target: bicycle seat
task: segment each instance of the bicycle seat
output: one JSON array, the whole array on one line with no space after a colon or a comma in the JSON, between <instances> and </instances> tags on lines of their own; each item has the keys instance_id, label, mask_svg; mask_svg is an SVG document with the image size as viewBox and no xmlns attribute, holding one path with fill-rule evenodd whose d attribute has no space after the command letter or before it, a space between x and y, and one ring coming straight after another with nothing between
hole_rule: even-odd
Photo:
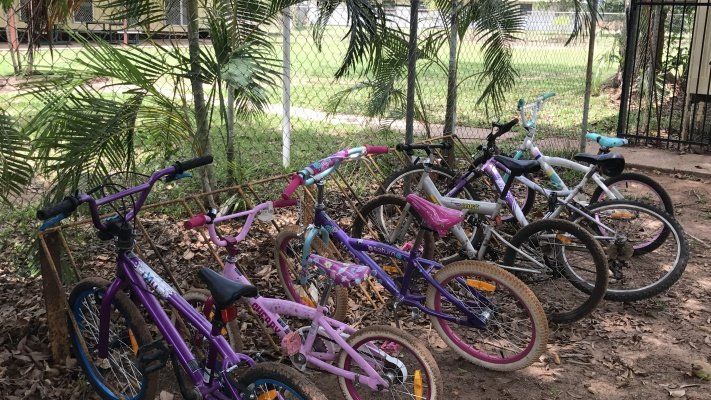
<instances>
[{"instance_id":1,"label":"bicycle seat","mask_svg":"<svg viewBox=\"0 0 711 400\"><path fill-rule=\"evenodd\" d=\"M626 139L615 138L602 135L596 133L588 132L586 135L586 139L595 141L602 147L610 148L624 146L628 144L628 140Z\"/></svg>"},{"instance_id":2,"label":"bicycle seat","mask_svg":"<svg viewBox=\"0 0 711 400\"><path fill-rule=\"evenodd\" d=\"M518 160L508 157L500 155L497 155L493 157L496 161L500 163L507 168L510 172L510 176L520 176L530 172L535 172L540 170L540 164L535 160Z\"/></svg>"},{"instance_id":3,"label":"bicycle seat","mask_svg":"<svg viewBox=\"0 0 711 400\"><path fill-rule=\"evenodd\" d=\"M441 236L445 235L449 229L462 222L465 214L461 211L447 208L433 203L425 199L414 194L409 194L406 198L407 202L412 205L417 214L421 217L425 225L429 228L435 231Z\"/></svg>"},{"instance_id":4,"label":"bicycle seat","mask_svg":"<svg viewBox=\"0 0 711 400\"><path fill-rule=\"evenodd\" d=\"M622 155L615 153L609 153L597 155L586 153L578 153L573 158L574 160L587 163L593 165L597 165L599 169L604 175L611 176L617 176L623 172L625 165L625 160Z\"/></svg>"},{"instance_id":5,"label":"bicycle seat","mask_svg":"<svg viewBox=\"0 0 711 400\"><path fill-rule=\"evenodd\" d=\"M198 274L200 278L207 286L213 298L217 308L221 309L226 307L243 297L254 297L258 296L258 290L256 287L231 280L208 268L202 268Z\"/></svg>"},{"instance_id":6,"label":"bicycle seat","mask_svg":"<svg viewBox=\"0 0 711 400\"><path fill-rule=\"evenodd\" d=\"M341 262L329 259L316 254L310 254L306 262L310 265L314 265L320 269L325 273L337 284L346 287L362 283L370 274L370 268L366 266Z\"/></svg>"}]
</instances>

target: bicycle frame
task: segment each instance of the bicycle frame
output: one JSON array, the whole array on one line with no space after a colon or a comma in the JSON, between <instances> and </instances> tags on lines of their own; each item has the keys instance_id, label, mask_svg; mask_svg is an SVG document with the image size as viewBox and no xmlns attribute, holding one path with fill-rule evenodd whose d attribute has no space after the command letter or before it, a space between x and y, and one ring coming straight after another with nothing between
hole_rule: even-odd
<instances>
[{"instance_id":1,"label":"bicycle frame","mask_svg":"<svg viewBox=\"0 0 711 400\"><path fill-rule=\"evenodd\" d=\"M219 393L220 381L213 376L206 382L199 364L161 304L160 299L170 305L209 341L208 365L216 366L217 354L222 357L221 373L224 377L240 364L245 363L250 366L255 363L249 356L235 353L227 342L204 316L197 311L150 267L131 251L119 253L117 263L117 277L107 289L100 307L100 320L98 350L99 357L104 358L108 357L108 347L111 306L115 296L120 291L128 289L143 306L174 353L180 365L201 394L207 398L231 399ZM240 398L235 389L230 387L232 398Z\"/></svg>"},{"instance_id":2,"label":"bicycle frame","mask_svg":"<svg viewBox=\"0 0 711 400\"><path fill-rule=\"evenodd\" d=\"M388 382L380 376L373 366L362 357L357 350L345 341L356 331L348 325L326 316L327 308L324 303L313 308L293 301L263 297L242 299L282 341L293 332L286 322L280 316L287 316L311 321L311 326L305 341L301 344L300 353L305 357L305 361L326 372L365 384L374 391L388 386ZM255 217L264 211L270 214L273 208L273 202L264 202L251 210L214 218L207 226L211 239L216 245L227 248L228 256L222 272L224 276L234 281L249 285L251 284L247 277L243 274L238 266L236 245L247 236ZM336 360L336 352L320 352L314 350L315 341L320 332L338 345L341 350L349 354L354 361L367 375L353 373L333 365ZM214 224L242 217L247 218L239 234L235 237L218 235ZM374 347L373 351L381 353L385 359L390 356ZM322 297L324 301L329 297L327 293ZM394 363L398 362L395 358Z\"/></svg>"},{"instance_id":3,"label":"bicycle frame","mask_svg":"<svg viewBox=\"0 0 711 400\"><path fill-rule=\"evenodd\" d=\"M343 231L334 220L330 218L324 209L323 204L319 203L316 209L313 225L309 228L316 232L324 231L328 233L330 238L343 245L358 261L371 268L371 275L382 284L385 289L395 296L396 303L411 306L429 315L462 325L484 328L486 323L486 317L473 313L459 300L443 288L432 276L432 272L444 267L440 263L422 258L417 244L409 251L405 251L390 245L373 240L352 238ZM466 319L458 318L439 312L424 305L424 296L411 293L410 288L411 279L417 270L430 285L434 287L450 302L459 308L466 315ZM400 289L393 279L367 253L391 257L406 263L402 284ZM320 193L323 189L323 181L317 183ZM319 202L323 199L319 196Z\"/></svg>"}]
</instances>

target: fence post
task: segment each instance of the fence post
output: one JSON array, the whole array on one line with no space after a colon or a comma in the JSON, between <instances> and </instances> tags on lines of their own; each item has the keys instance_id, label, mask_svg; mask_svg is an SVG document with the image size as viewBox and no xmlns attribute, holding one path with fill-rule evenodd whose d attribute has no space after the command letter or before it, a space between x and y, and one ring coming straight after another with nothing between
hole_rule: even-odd
<instances>
[{"instance_id":1,"label":"fence post","mask_svg":"<svg viewBox=\"0 0 711 400\"><path fill-rule=\"evenodd\" d=\"M414 119L416 71L416 64L418 56L417 41L418 28L419 0L412 0L410 11L410 23L407 70L408 69L407 79L406 110L406 132L405 143L412 143L414 136Z\"/></svg>"},{"instance_id":2,"label":"fence post","mask_svg":"<svg viewBox=\"0 0 711 400\"><path fill-rule=\"evenodd\" d=\"M585 86L585 93L581 129L581 133L579 145L579 152L585 152L586 142L586 136L588 125L590 102L592 86L594 55L597 23L597 17L590 23L589 38L589 42ZM592 0L592 5L594 10L597 10L597 0Z\"/></svg>"},{"instance_id":3,"label":"fence post","mask_svg":"<svg viewBox=\"0 0 711 400\"><path fill-rule=\"evenodd\" d=\"M622 82L619 115L618 113L617 136L624 136L627 124L628 112L628 105L630 93L631 82L631 78L635 61L635 52L637 44L637 31L639 22L638 5L636 0L632 0L629 13L627 20L627 34L624 58L624 66L622 78Z\"/></svg>"},{"instance_id":4,"label":"fence post","mask_svg":"<svg viewBox=\"0 0 711 400\"><path fill-rule=\"evenodd\" d=\"M67 318L67 305L63 286L61 280L60 247L60 238L58 232L54 231L44 234L40 233L39 240L41 245L40 250L40 261L43 289L43 295L45 303L50 347L52 358L55 363L64 363L66 358L69 354L69 347L67 339L69 336Z\"/></svg>"},{"instance_id":5,"label":"fence post","mask_svg":"<svg viewBox=\"0 0 711 400\"><path fill-rule=\"evenodd\" d=\"M289 8L285 8L282 13L283 17L283 70L282 117L282 155L284 168L288 168L290 164L291 132L291 117L290 113L291 93L290 70L290 56L291 52L290 48L291 30L291 14Z\"/></svg>"}]
</instances>

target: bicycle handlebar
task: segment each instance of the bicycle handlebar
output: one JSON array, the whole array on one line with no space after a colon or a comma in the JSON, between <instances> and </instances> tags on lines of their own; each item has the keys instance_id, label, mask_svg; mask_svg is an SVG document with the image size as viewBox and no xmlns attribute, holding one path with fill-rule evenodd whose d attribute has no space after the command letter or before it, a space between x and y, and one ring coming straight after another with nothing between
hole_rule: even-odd
<instances>
[{"instance_id":1,"label":"bicycle handlebar","mask_svg":"<svg viewBox=\"0 0 711 400\"><path fill-rule=\"evenodd\" d=\"M287 202L299 186L304 185L310 185L325 178L337 169L343 160L349 158L358 158L370 154L376 155L379 154L385 154L389 152L389 148L385 146L376 146L366 145L349 149L345 149L335 153L325 158L315 162L293 175L289 183L283 191L281 200L277 200L274 205L277 207L287 207L296 203Z\"/></svg>"},{"instance_id":2,"label":"bicycle handlebar","mask_svg":"<svg viewBox=\"0 0 711 400\"><path fill-rule=\"evenodd\" d=\"M157 181L164 177L168 178L179 176L185 171L206 165L213 162L213 157L209 155L181 162L177 161L174 165L155 172L151 175L147 182L95 200L91 195L87 194L71 196L67 197L60 202L38 210L36 215L37 219L44 221L62 215L64 217L54 220L54 224L59 223L62 219L67 217L73 213L81 203L89 203L92 220L96 228L104 231L107 227L101 220L99 213L100 206L137 193L141 193L140 197L135 203L133 209L125 215L125 220L127 221L132 219L140 209L144 203L152 187ZM48 224L43 224L43 228L49 228Z\"/></svg>"},{"instance_id":3,"label":"bicycle handlebar","mask_svg":"<svg viewBox=\"0 0 711 400\"><path fill-rule=\"evenodd\" d=\"M429 143L421 144L396 144L396 151L407 152L411 152L414 150L423 150L428 151L436 149L448 150L452 148L452 144L449 142L443 142L436 144Z\"/></svg>"},{"instance_id":4,"label":"bicycle handlebar","mask_svg":"<svg viewBox=\"0 0 711 400\"><path fill-rule=\"evenodd\" d=\"M44 221L59 215L62 214L66 216L71 214L76 210L80 203L79 199L75 197L71 196L67 196L60 202L49 206L43 209L37 210L36 214L36 218L39 220Z\"/></svg>"},{"instance_id":5,"label":"bicycle handlebar","mask_svg":"<svg viewBox=\"0 0 711 400\"><path fill-rule=\"evenodd\" d=\"M515 126L519 123L519 119L518 118L514 118L514 119L505 124L499 124L495 123L491 125L497 128L497 132L493 135L493 138L497 138L508 132Z\"/></svg>"}]
</instances>

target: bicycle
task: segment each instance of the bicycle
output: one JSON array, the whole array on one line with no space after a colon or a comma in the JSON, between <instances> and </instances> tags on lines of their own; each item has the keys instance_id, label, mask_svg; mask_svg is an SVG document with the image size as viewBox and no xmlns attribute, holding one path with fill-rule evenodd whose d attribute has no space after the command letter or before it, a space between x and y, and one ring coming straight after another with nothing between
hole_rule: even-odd
<instances>
[{"instance_id":1,"label":"bicycle","mask_svg":"<svg viewBox=\"0 0 711 400\"><path fill-rule=\"evenodd\" d=\"M229 311L232 304L240 298L257 296L256 288L232 282L222 277L201 271L199 276L207 284L215 300L216 313L211 323L199 313L173 288L133 252L135 237L131 223L143 206L154 184L162 179L172 181L188 176L185 171L212 163L212 156L206 156L182 162L155 172L144 182L136 186L128 187L108 181L84 194L69 196L60 202L37 212L37 219L45 221L41 229L47 229L74 213L80 204L87 203L93 224L101 240L114 240L117 253L115 278L112 282L93 277L82 280L73 289L69 297L70 319L70 338L76 356L90 383L103 399L155 399L158 382L158 371L171 361L184 399L322 399L327 398L303 376L291 368L275 363L256 364L248 355L234 352L221 333L225 323L235 316ZM207 357L198 360L164 309L162 303L169 305L196 331L209 343ZM163 337L154 340L143 315L148 316ZM103 206L111 207L113 215L102 220L99 210ZM145 312L140 311L136 304L142 305ZM104 195L96 199L91 194Z\"/></svg>"},{"instance_id":2,"label":"bicycle","mask_svg":"<svg viewBox=\"0 0 711 400\"><path fill-rule=\"evenodd\" d=\"M429 164L424 162L421 176L413 192L405 198L392 195L380 195L362 206L352 228L353 237L364 237L366 225L369 221L374 223L373 231L382 240L395 245L407 243L411 226L424 217L425 208L417 204L427 201L413 193L422 193L434 202L444 207L454 215L461 215L461 222L448 225L439 233L440 238L451 230L460 248L451 256L442 259L443 265L463 259L495 261L502 268L513 272L529 285L542 303L550 320L557 323L568 323L576 321L590 314L603 298L607 286L608 272L606 258L602 249L593 236L583 228L569 221L555 218L550 218L529 223L523 213L510 189L515 178L529 172L535 172L540 168L535 161L519 161L497 155L487 160L480 171L490 178L498 189L499 196L495 202L464 199L441 194L430 176ZM512 236L499 229L501 224L500 212L506 207L523 227ZM508 171L509 175L505 180L498 172L500 168ZM464 229L464 220L473 231L470 236ZM425 248L436 245L432 241L425 241Z\"/></svg>"},{"instance_id":3,"label":"bicycle","mask_svg":"<svg viewBox=\"0 0 711 400\"><path fill-rule=\"evenodd\" d=\"M509 371L523 368L536 361L545 349L548 336L548 324L543 309L533 293L520 281L511 274L488 263L465 260L445 267L438 263L422 258L421 251L426 229L440 229L426 224L409 248L403 249L379 242L349 237L325 211L324 196L325 179L347 159L361 157L368 154L383 154L388 152L388 148L367 146L343 150L313 164L295 174L282 194L282 199L290 199L299 186L316 185L317 195L313 224L308 227L302 235L293 235L289 231L277 237L275 251L278 273L288 296L299 303L298 286L318 285L319 273L303 261L311 257L312 250L319 251L312 243L318 235L326 248L331 243L337 243L359 262L370 269L370 273L394 299L391 309L396 311L401 305L426 313L439 335L450 348L472 363L492 370ZM375 259L376 255L386 257L404 265L401 277L393 277ZM421 280L427 286L413 284L414 280Z\"/></svg>"},{"instance_id":4,"label":"bicycle","mask_svg":"<svg viewBox=\"0 0 711 400\"><path fill-rule=\"evenodd\" d=\"M244 299L245 303L280 340L283 354L289 357L294 367L303 372L309 365L337 377L344 396L348 399L388 396L422 399L435 399L443 397L443 384L441 375L434 358L423 343L410 334L394 327L379 325L356 330L345 324L327 316L328 307L326 302L334 285L347 287L359 284L369 275L369 267L342 263L312 254L306 262L321 272L325 285L318 305L306 305L287 300L257 296ZM228 255L221 275L238 285L251 285L237 261L237 245L246 238L255 219L266 221L273 220L274 208L288 207L296 203L291 200L279 200L260 204L249 210L219 217L214 210L206 214L195 216L185 223L186 230L206 226L211 240L217 246L226 248ZM242 218L247 218L237 236L218 234L216 227L219 223ZM307 326L294 330L281 317L288 317L310 321ZM213 299L208 297L205 310L209 310Z\"/></svg>"},{"instance_id":5,"label":"bicycle","mask_svg":"<svg viewBox=\"0 0 711 400\"><path fill-rule=\"evenodd\" d=\"M528 192L541 193L547 199L548 210L542 218L559 218L567 211L572 221L584 227L604 246L610 268L611 279L605 294L606 299L616 301L632 301L650 298L670 288L681 276L688 262L689 252L683 229L675 219L665 212L650 205L635 201L616 199L588 203L579 197L590 180L594 181L600 188L605 187L600 172L614 179L624 174L624 158L608 151L603 151L597 156L581 153L574 157L591 164L587 166L563 159L546 157L534 150L538 164L543 169L550 168L547 162L551 160L557 165L566 164L585 174L573 189L553 190L544 188L523 175L514 177L522 185L527 199L533 198ZM498 193L502 190L506 173L502 178L498 168L486 170L485 163L500 152L495 141L519 121L513 120L487 136L486 145L477 148L482 154L473 161L469 170L446 189L447 198L465 193L464 198L478 198L470 183L483 175L488 175ZM501 220L524 223L526 211L533 207L530 201L518 202L518 196L513 196L523 215L512 215ZM422 174L429 160L430 148L437 145L416 145L408 147L401 144L403 151L428 148L428 158L417 167L408 169L408 175L418 171ZM590 134L605 149L621 140ZM526 124L535 136L535 123L527 122ZM538 99L536 104L545 100L543 96ZM507 263L515 262L514 258L508 258ZM521 119L526 117L521 110ZM473 254L469 248L468 257ZM520 262L528 262L524 257Z\"/></svg>"}]
</instances>

